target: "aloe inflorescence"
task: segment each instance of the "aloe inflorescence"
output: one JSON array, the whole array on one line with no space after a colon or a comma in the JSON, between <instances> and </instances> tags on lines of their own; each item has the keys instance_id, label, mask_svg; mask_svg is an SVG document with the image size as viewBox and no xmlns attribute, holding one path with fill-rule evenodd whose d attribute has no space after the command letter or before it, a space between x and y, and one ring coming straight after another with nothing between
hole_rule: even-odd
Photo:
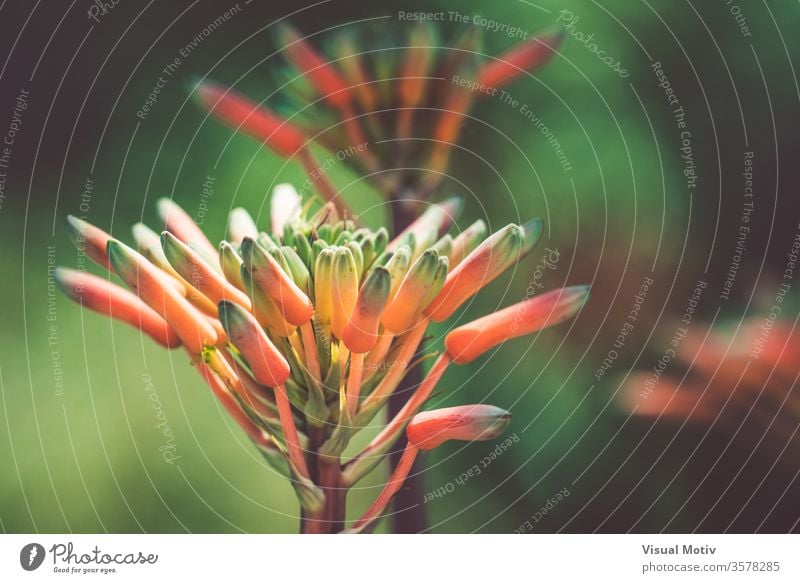
<instances>
[{"instance_id":1,"label":"aloe inflorescence","mask_svg":"<svg viewBox=\"0 0 800 583\"><path fill-rule=\"evenodd\" d=\"M484 87L500 87L544 62L557 47L562 35L555 33L528 40L499 58L480 57L478 36L472 28L456 42L455 50L436 60L434 30L425 24L412 29L404 52L358 51L355 38L343 33L336 42L340 54L332 64L290 27L281 27L278 38L288 62L307 86L293 97L314 103L317 114L291 120L223 86L205 80L195 86L197 99L222 121L255 138L283 157L297 157L312 176L322 205L302 197L288 184L277 185L272 194L269 228L260 227L243 207L230 211L227 239L214 246L187 213L170 199L158 200L161 234L140 223L134 226L132 246L75 217L68 218L69 237L86 255L120 279L128 290L108 278L65 268L57 269L57 280L66 293L83 306L135 326L167 349L183 348L216 398L276 470L291 480L301 507L301 532L363 532L372 529L406 478L418 453L451 440L474 441L496 438L510 421L509 412L483 404L421 412L451 363L467 364L507 340L532 333L575 316L587 300L588 286L567 287L534 297L449 331L440 354L427 353L423 341L430 324L447 321L485 286L530 254L540 237L543 223L537 218L522 225L511 224L491 234L481 219L457 234L449 234L463 203L457 196L419 210L420 204L403 205L417 217L391 235L384 227L374 230L359 224L329 180L314 171L319 167L309 146L313 140L332 150L367 141L375 146L351 160L388 200L418 202L431 194L443 175L463 117L480 92L452 80L461 75ZM382 461L404 434L408 442L386 486L364 515L349 526L344 523L347 491ZM403 406L361 451L343 458L353 436L372 422L407 376L427 358L436 359ZM377 146L393 135L401 140L423 133L428 138L396 148ZM321 133L308 119L327 124L332 116L334 131Z\"/></svg>"},{"instance_id":2,"label":"aloe inflorescence","mask_svg":"<svg viewBox=\"0 0 800 583\"><path fill-rule=\"evenodd\" d=\"M71 237L94 261L119 277L129 290L101 276L59 267L56 279L68 295L88 308L135 326L167 349L183 348L216 397L274 467L292 481L303 511L304 532L337 532L344 528L345 493L384 458L398 437L408 428L409 446L385 490L365 516L351 527L355 532L371 527L403 480L417 451L434 447L448 439L477 440L497 435L509 420L508 412L482 405L420 413L450 363L468 363L504 341L567 320L579 311L589 294L586 286L566 288L537 296L453 330L446 335L445 347L405 406L363 450L344 462L341 457L354 434L372 422L409 370L417 364L418 350L430 323L446 321L479 290L530 252L542 233L540 220L506 227L488 236L481 220L454 237L448 234L461 203L456 197L431 206L403 232L391 240L386 229L371 230L341 217L331 203L312 214L288 185L280 185L274 198L270 231L261 231L243 208L230 212L229 239L215 247L182 209L166 198L159 201L158 208L165 230L159 235L141 223L134 226L132 246L77 218L67 220Z\"/></svg>"}]
</instances>

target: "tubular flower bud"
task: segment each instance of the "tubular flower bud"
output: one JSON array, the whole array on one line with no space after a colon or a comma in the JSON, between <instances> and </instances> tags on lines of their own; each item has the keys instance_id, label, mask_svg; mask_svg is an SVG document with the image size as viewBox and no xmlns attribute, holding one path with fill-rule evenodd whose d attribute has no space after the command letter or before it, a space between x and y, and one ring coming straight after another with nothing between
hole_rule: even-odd
<instances>
[{"instance_id":1,"label":"tubular flower bud","mask_svg":"<svg viewBox=\"0 0 800 583\"><path fill-rule=\"evenodd\" d=\"M316 261L314 281L315 285L315 304L317 317L319 322L328 333L331 329L333 316L333 303L332 294L335 252L331 249L323 249L318 256Z\"/></svg>"},{"instance_id":2,"label":"tubular flower bud","mask_svg":"<svg viewBox=\"0 0 800 583\"><path fill-rule=\"evenodd\" d=\"M408 425L406 432L409 443L420 450L428 450L433 449L450 440L471 441L484 441L496 438L501 435L510 422L512 416L509 412L494 406L478 404L452 407L423 412L414 416Z\"/></svg>"},{"instance_id":3,"label":"tubular flower bud","mask_svg":"<svg viewBox=\"0 0 800 583\"><path fill-rule=\"evenodd\" d=\"M411 260L411 249L407 246L402 244L391 256L385 266L390 274L392 282L392 287L390 293L390 300L393 298L400 286L408 270Z\"/></svg>"},{"instance_id":4,"label":"tubular flower bud","mask_svg":"<svg viewBox=\"0 0 800 583\"><path fill-rule=\"evenodd\" d=\"M492 88L500 88L505 86L527 72L532 72L541 66L557 52L565 36L564 28L529 39L521 43L483 65L478 74L478 83Z\"/></svg>"},{"instance_id":5,"label":"tubular flower bud","mask_svg":"<svg viewBox=\"0 0 800 583\"><path fill-rule=\"evenodd\" d=\"M523 239L521 247L519 260L527 255L536 245L540 240L543 229L542 220L537 217L522 225L523 233Z\"/></svg>"},{"instance_id":6,"label":"tubular flower bud","mask_svg":"<svg viewBox=\"0 0 800 583\"><path fill-rule=\"evenodd\" d=\"M475 249L486 236L487 228L483 220L480 219L458 235L453 241L453 247L450 256L450 261L451 267L455 267L468 255Z\"/></svg>"},{"instance_id":7,"label":"tubular flower bud","mask_svg":"<svg viewBox=\"0 0 800 583\"><path fill-rule=\"evenodd\" d=\"M296 284L306 295L310 295L310 274L304 263L294 249L288 246L282 246L280 250L288 268L289 273Z\"/></svg>"},{"instance_id":8,"label":"tubular flower bud","mask_svg":"<svg viewBox=\"0 0 800 583\"><path fill-rule=\"evenodd\" d=\"M112 238L108 243L108 257L114 269L128 286L135 291L143 301L165 319L192 354L200 354L205 346L213 346L217 341L217 335L213 327L202 314L171 286L165 283L160 271L138 253Z\"/></svg>"},{"instance_id":9,"label":"tubular flower bud","mask_svg":"<svg viewBox=\"0 0 800 583\"><path fill-rule=\"evenodd\" d=\"M497 232L488 238L463 260L448 276L442 289L425 312L434 322L440 322L448 318L468 299L518 261L524 236L524 228L512 224Z\"/></svg>"},{"instance_id":10,"label":"tubular flower bud","mask_svg":"<svg viewBox=\"0 0 800 583\"><path fill-rule=\"evenodd\" d=\"M180 339L163 318L134 294L100 277L80 271L58 267L55 271L55 279L60 288L71 298L85 307L138 328L166 348L174 348L180 345Z\"/></svg>"},{"instance_id":11,"label":"tubular flower bud","mask_svg":"<svg viewBox=\"0 0 800 583\"><path fill-rule=\"evenodd\" d=\"M335 107L340 108L347 107L351 100L351 96L348 87L334 67L321 56L316 51L293 27L283 24L278 30L279 43L283 45L282 51L291 62L301 73L305 75L318 94Z\"/></svg>"},{"instance_id":12,"label":"tubular flower bud","mask_svg":"<svg viewBox=\"0 0 800 583\"><path fill-rule=\"evenodd\" d=\"M225 278L240 290L245 290L241 274L241 270L243 263L242 259L231 244L226 241L220 242L219 255L219 259L223 274Z\"/></svg>"},{"instance_id":13,"label":"tubular flower bud","mask_svg":"<svg viewBox=\"0 0 800 583\"><path fill-rule=\"evenodd\" d=\"M507 340L535 332L544 328L556 325L576 315L587 301L589 294L589 286L575 286L552 291L542 295L533 297L455 329L446 336L445 343L448 353L455 362L462 364L470 362L495 346Z\"/></svg>"},{"instance_id":14,"label":"tubular flower bud","mask_svg":"<svg viewBox=\"0 0 800 583\"><path fill-rule=\"evenodd\" d=\"M351 352L358 353L366 353L372 349L377 339L377 333L383 311L387 301L391 285L391 278L388 271L381 266L370 272L361 288L353 313L343 332L342 340Z\"/></svg>"},{"instance_id":15,"label":"tubular flower bud","mask_svg":"<svg viewBox=\"0 0 800 583\"><path fill-rule=\"evenodd\" d=\"M137 244L138 248L137 250L155 265L176 279L174 284L184 297L186 294L185 286L181 283L181 277L170 264L163 252L160 235L141 222L135 224L132 228L132 233Z\"/></svg>"},{"instance_id":16,"label":"tubular flower bud","mask_svg":"<svg viewBox=\"0 0 800 583\"><path fill-rule=\"evenodd\" d=\"M89 223L71 215L67 216L67 233L70 239L76 248L84 253L97 264L110 269L110 265L106 250L107 244L111 237L108 233Z\"/></svg>"},{"instance_id":17,"label":"tubular flower bud","mask_svg":"<svg viewBox=\"0 0 800 583\"><path fill-rule=\"evenodd\" d=\"M159 217L164 225L164 229L169 232L188 245L196 245L205 258L212 257L216 258L217 252L215 246L211 244L209 240L188 213L176 203L168 198L162 198L157 201L157 209Z\"/></svg>"},{"instance_id":18,"label":"tubular flower bud","mask_svg":"<svg viewBox=\"0 0 800 583\"><path fill-rule=\"evenodd\" d=\"M258 238L258 229L255 222L246 209L240 207L236 207L230 212L228 220L228 233L230 241L233 245L239 246L245 237Z\"/></svg>"},{"instance_id":19,"label":"tubular flower bud","mask_svg":"<svg viewBox=\"0 0 800 583\"><path fill-rule=\"evenodd\" d=\"M173 267L184 279L188 283L215 303L228 299L241 305L247 309L251 309L251 303L248 297L227 280L219 273L214 270L195 252L169 232L165 231L161 236L163 250L167 259Z\"/></svg>"},{"instance_id":20,"label":"tubular flower bud","mask_svg":"<svg viewBox=\"0 0 800 583\"><path fill-rule=\"evenodd\" d=\"M413 236L416 243L415 248L419 254L433 244L453 223L460 213L463 206L463 199L458 196L454 196L441 203L430 205L425 212L421 215L404 230L389 244L389 249L393 250L407 240L409 235Z\"/></svg>"},{"instance_id":21,"label":"tubular flower bud","mask_svg":"<svg viewBox=\"0 0 800 583\"><path fill-rule=\"evenodd\" d=\"M270 297L262 292L253 282L249 271L242 264L241 275L244 290L251 299L253 307L253 313L259 323L273 335L281 337L289 337L297 327L286 321L280 309Z\"/></svg>"},{"instance_id":22,"label":"tubular flower bud","mask_svg":"<svg viewBox=\"0 0 800 583\"><path fill-rule=\"evenodd\" d=\"M279 155L289 159L304 147L305 139L302 133L287 121L232 90L205 80L196 86L196 92L201 104L228 125L266 144Z\"/></svg>"},{"instance_id":23,"label":"tubular flower bud","mask_svg":"<svg viewBox=\"0 0 800 583\"><path fill-rule=\"evenodd\" d=\"M253 282L271 298L279 307L285 319L290 323L296 325L301 325L307 322L312 318L314 309L307 295L302 292L271 254L267 252L250 238L244 238L242 245L242 250L244 265L251 274Z\"/></svg>"},{"instance_id":24,"label":"tubular flower bud","mask_svg":"<svg viewBox=\"0 0 800 583\"><path fill-rule=\"evenodd\" d=\"M344 330L352 315L356 305L359 290L356 264L350 249L346 247L338 247L335 253L332 288L331 295L333 308L332 327L333 335L342 340Z\"/></svg>"},{"instance_id":25,"label":"tubular flower bud","mask_svg":"<svg viewBox=\"0 0 800 583\"><path fill-rule=\"evenodd\" d=\"M431 249L421 255L408 271L398 289L383 314L381 322L386 329L396 334L400 334L411 328L418 319L424 306L423 302L433 287L439 263L438 253Z\"/></svg>"},{"instance_id":26,"label":"tubular flower bud","mask_svg":"<svg viewBox=\"0 0 800 583\"><path fill-rule=\"evenodd\" d=\"M283 183L275 186L273 190L270 205L271 230L273 234L279 235L283 233L285 226L289 224L299 216L301 211L302 203L301 199L296 190L291 184Z\"/></svg>"},{"instance_id":27,"label":"tubular flower bud","mask_svg":"<svg viewBox=\"0 0 800 583\"><path fill-rule=\"evenodd\" d=\"M288 362L269 339L255 318L246 310L237 304L224 300L218 305L220 320L231 343L238 349L249 365L256 380L265 386L274 387L284 384L291 374Z\"/></svg>"}]
</instances>

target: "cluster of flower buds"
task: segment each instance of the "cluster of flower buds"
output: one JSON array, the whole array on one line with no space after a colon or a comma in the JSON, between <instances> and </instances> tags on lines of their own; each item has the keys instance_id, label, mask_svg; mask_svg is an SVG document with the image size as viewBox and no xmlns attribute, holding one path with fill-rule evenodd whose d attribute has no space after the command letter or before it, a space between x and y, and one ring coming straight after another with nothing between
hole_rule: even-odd
<instances>
[{"instance_id":1,"label":"cluster of flower buds","mask_svg":"<svg viewBox=\"0 0 800 583\"><path fill-rule=\"evenodd\" d=\"M751 447L755 444L763 444L775 452L787 451L787 459L795 459L800 450L798 423L800 419L800 399L794 390L800 371L797 355L800 350L800 337L792 322L774 318L771 314L761 318L749 318L735 325L724 325L714 330L697 321L689 327L684 323L675 323L678 332L652 371L634 371L627 376L620 393L620 401L623 408L634 414L651 419L660 418L716 428L737 437Z\"/></svg>"},{"instance_id":2,"label":"cluster of flower buds","mask_svg":"<svg viewBox=\"0 0 800 583\"><path fill-rule=\"evenodd\" d=\"M420 363L419 348L430 322L444 322L482 288L529 253L541 234L541 221L508 226L488 236L486 226L480 220L453 238L448 232L462 204L455 198L431 206L392 241L386 229L371 230L341 217L331 203L312 213L290 185L280 185L272 195L271 228L263 232L243 208L230 212L228 238L215 247L186 213L168 198L157 203L164 230L160 235L141 223L134 226L132 247L83 221L71 217L67 222L71 238L89 257L122 280L128 291L107 278L64 268L57 269L57 280L66 293L85 307L131 324L167 348L183 347L215 396L275 468L292 480L301 506L304 532L338 532L344 529L346 492L383 459L406 429L409 444L389 483L368 512L350 528L355 532L371 528L403 481L418 451L432 449L449 439L476 440L497 436L510 419L507 412L481 404L419 413L451 362L468 363L503 342L561 322L579 312L589 295L587 286L570 287L539 295L448 332L444 348L405 406L362 451L344 462L341 458L353 435L371 422L410 369Z\"/></svg>"},{"instance_id":3,"label":"cluster of flower buds","mask_svg":"<svg viewBox=\"0 0 800 583\"><path fill-rule=\"evenodd\" d=\"M431 23L422 21L400 30L375 24L360 30L342 29L332 37L329 57L318 50L309 39L287 24L276 25L276 43L288 66L277 69L281 107L252 101L232 89L204 80L197 84L196 95L202 105L227 124L265 144L282 157L298 157L319 191L329 200L337 200L336 191L309 147L312 141L332 152L343 153L342 159L377 187L378 191L389 198L413 204L426 198L441 183L467 114L479 99L499 95L499 91L515 80L538 69L557 52L564 35L560 29L529 38L497 56L487 56L482 48L481 29L469 26L458 38L443 40Z\"/></svg>"}]
</instances>

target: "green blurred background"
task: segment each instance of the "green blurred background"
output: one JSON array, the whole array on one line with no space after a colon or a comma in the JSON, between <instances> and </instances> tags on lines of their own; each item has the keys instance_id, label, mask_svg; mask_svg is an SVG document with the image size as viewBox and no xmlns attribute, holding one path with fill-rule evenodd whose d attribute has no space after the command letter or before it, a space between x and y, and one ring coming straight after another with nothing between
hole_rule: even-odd
<instances>
[{"instance_id":1,"label":"green blurred background","mask_svg":"<svg viewBox=\"0 0 800 583\"><path fill-rule=\"evenodd\" d=\"M786 530L794 526L799 508L790 502L796 469L756 458L732 484L745 452L716 431L631 419L614 401L620 375L634 367L651 368L661 350L667 318L680 315L698 278L710 282L697 317L735 320L759 311L752 294L780 274L798 222L798 85L792 60L800 54L798 2L739 2L752 36L745 36L726 1L535 2L411 1L364 4L338 0L289 8L254 0L197 45L166 84L145 120L136 116L164 67L232 3L165 1L144 7L123 1L93 23L82 5L32 8L28 2L3 2L0 41L3 56L0 134L10 122L20 90L31 92L11 151L0 215L2 324L0 328L0 527L7 532L294 532L298 508L288 483L273 473L218 406L181 352L167 353L131 329L80 309L48 285L48 264L75 266L78 257L62 230L66 214L77 214L130 242L129 226L141 219L156 227L154 200L170 195L200 220L214 242L222 237L228 209L242 205L267 221L267 194L276 182L304 182L302 170L215 123L187 99L192 78L207 75L261 99L273 91L271 23L284 15L307 35L359 19L408 11L454 11L518 25L531 33L554 25L564 9L580 18L573 25L629 71L623 79L578 39L568 36L561 54L540 72L508 89L537 115L561 144L572 169L566 172L541 131L515 108L493 100L482 101L465 125L462 144L439 195L461 192L467 200L459 227L483 217L493 229L537 215L545 217L547 230L538 252L491 286L460 316L464 320L523 299L532 280L550 287L591 282L593 298L576 322L506 346L470 366L450 368L438 401L448 405L486 400L513 411L516 442L479 475L457 485L454 480L495 448L493 443L443 447L426 457L425 489L447 492L425 504L433 532L512 532L565 488L570 493L533 526L536 532ZM729 301L718 300L740 222L743 154L754 151L757 195L753 230ZM659 60L687 114L698 178L696 191L687 192L679 131L650 64ZM655 279L635 330L606 378L594 379L645 277ZM350 497L349 515L356 516L375 496L388 468L380 467ZM174 436L176 462L166 464L158 450L166 441L158 428L148 377ZM494 55L514 42L502 33L485 31L486 51ZM358 186L349 195L358 208L375 203L374 193ZM556 268L537 269L547 247L559 253ZM208 176L214 179L206 213L198 206ZM353 178L338 166L333 177L340 184ZM443 23L449 39L460 29L456 23Z\"/></svg>"}]
</instances>

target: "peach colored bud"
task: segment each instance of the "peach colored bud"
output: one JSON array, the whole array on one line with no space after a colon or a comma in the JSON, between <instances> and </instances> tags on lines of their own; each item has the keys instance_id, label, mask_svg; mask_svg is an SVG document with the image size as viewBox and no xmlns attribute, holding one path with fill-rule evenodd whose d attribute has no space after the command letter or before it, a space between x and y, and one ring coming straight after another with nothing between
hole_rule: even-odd
<instances>
[{"instance_id":1,"label":"peach colored bud","mask_svg":"<svg viewBox=\"0 0 800 583\"><path fill-rule=\"evenodd\" d=\"M267 145L283 158L291 158L304 147L305 139L302 133L297 128L270 111L253 102L231 89L209 82L201 82L196 89L198 97L203 105L222 121Z\"/></svg>"},{"instance_id":2,"label":"peach colored bud","mask_svg":"<svg viewBox=\"0 0 800 583\"><path fill-rule=\"evenodd\" d=\"M77 249L83 252L97 264L109 269L111 268L107 254L107 244L111 236L101 229L87 222L72 215L68 215L67 220L67 233L70 239Z\"/></svg>"},{"instance_id":3,"label":"peach colored bud","mask_svg":"<svg viewBox=\"0 0 800 583\"><path fill-rule=\"evenodd\" d=\"M490 236L450 272L442 289L424 312L435 322L440 322L448 318L468 299L518 261L524 237L523 227L511 224Z\"/></svg>"},{"instance_id":4,"label":"peach colored bud","mask_svg":"<svg viewBox=\"0 0 800 583\"><path fill-rule=\"evenodd\" d=\"M175 202L168 198L162 198L157 201L157 212L166 230L188 245L196 245L204 258L216 261L217 250L189 214Z\"/></svg>"},{"instance_id":5,"label":"peach colored bud","mask_svg":"<svg viewBox=\"0 0 800 583\"><path fill-rule=\"evenodd\" d=\"M361 287L353 313L343 332L342 340L351 352L358 353L365 353L370 351L376 343L378 327L380 323L382 314L388 298L391 286L391 278L389 272L383 267L378 267L371 271Z\"/></svg>"},{"instance_id":6,"label":"peach colored bud","mask_svg":"<svg viewBox=\"0 0 800 583\"><path fill-rule=\"evenodd\" d=\"M272 192L270 207L270 211L271 229L272 233L279 236L283 234L284 227L300 216L302 208L302 200L293 185L286 183L276 185Z\"/></svg>"},{"instance_id":7,"label":"peach colored bud","mask_svg":"<svg viewBox=\"0 0 800 583\"><path fill-rule=\"evenodd\" d=\"M242 292L231 284L218 272L211 268L206 261L179 239L167 231L161 234L162 248L168 261L187 283L216 304L224 299L228 299L241 305L247 309L251 308L250 299Z\"/></svg>"},{"instance_id":8,"label":"peach colored bud","mask_svg":"<svg viewBox=\"0 0 800 583\"><path fill-rule=\"evenodd\" d=\"M390 250L394 250L406 241L409 235L413 236L415 243L414 256L418 256L434 243L442 235L449 229L460 213L463 206L463 199L457 195L440 203L431 205L386 247Z\"/></svg>"},{"instance_id":9,"label":"peach colored bud","mask_svg":"<svg viewBox=\"0 0 800 583\"><path fill-rule=\"evenodd\" d=\"M415 415L409 423L406 432L409 443L421 450L431 450L449 440L472 441L484 441L493 439L501 435L510 422L512 416L509 412L494 406L478 404L439 409L423 412Z\"/></svg>"},{"instance_id":10,"label":"peach colored bud","mask_svg":"<svg viewBox=\"0 0 800 583\"><path fill-rule=\"evenodd\" d=\"M418 319L424 306L423 302L428 295L434 283L440 258L435 250L430 249L421 255L408 271L393 298L383 313L381 322L386 329L396 334L400 334L411 328Z\"/></svg>"},{"instance_id":11,"label":"peach colored bud","mask_svg":"<svg viewBox=\"0 0 800 583\"><path fill-rule=\"evenodd\" d=\"M576 315L587 301L589 294L589 286L575 286L556 290L526 300L459 327L448 334L445 340L445 345L448 353L458 364L465 364L480 356L493 347L507 340L535 332L544 328L556 325Z\"/></svg>"},{"instance_id":12,"label":"peach colored bud","mask_svg":"<svg viewBox=\"0 0 800 583\"><path fill-rule=\"evenodd\" d=\"M262 292L258 287L254 285L250 272L242 265L240 273L243 285L243 290L251 299L253 306L253 313L259 323L263 327L267 329L272 335L282 337L288 337L295 331L296 327L286 321L280 309L270 296Z\"/></svg>"},{"instance_id":13,"label":"peach colored bud","mask_svg":"<svg viewBox=\"0 0 800 583\"><path fill-rule=\"evenodd\" d=\"M218 308L220 321L229 337L229 341L238 349L249 365L255 378L259 383L271 387L275 387L286 382L291 373L288 362L269 339L255 318L246 310L237 304L225 300L219 303Z\"/></svg>"},{"instance_id":14,"label":"peach colored bud","mask_svg":"<svg viewBox=\"0 0 800 583\"><path fill-rule=\"evenodd\" d=\"M241 207L237 207L231 210L228 219L228 231L230 243L234 245L239 246L245 237L249 237L254 239L258 237L258 229L255 222L247 210Z\"/></svg>"},{"instance_id":15,"label":"peach colored bud","mask_svg":"<svg viewBox=\"0 0 800 583\"><path fill-rule=\"evenodd\" d=\"M164 274L156 267L137 252L112 238L108 243L107 250L110 262L114 269L128 286L137 293L141 299L167 321L190 352L200 354L205 346L212 346L217 343L218 337L214 329L201 312L196 308L173 287L164 281Z\"/></svg>"},{"instance_id":16,"label":"peach colored bud","mask_svg":"<svg viewBox=\"0 0 800 583\"><path fill-rule=\"evenodd\" d=\"M55 279L60 288L71 298L85 307L97 312L127 323L145 333L166 348L174 348L182 344L177 335L162 317L132 293L100 277L76 270L58 267L55 271Z\"/></svg>"},{"instance_id":17,"label":"peach colored bud","mask_svg":"<svg viewBox=\"0 0 800 583\"><path fill-rule=\"evenodd\" d=\"M289 275L272 255L250 238L244 238L242 245L242 256L245 266L251 274L253 282L271 298L278 306L287 322L298 326L307 322L313 317L314 309L312 304L308 297L294 282Z\"/></svg>"}]
</instances>

